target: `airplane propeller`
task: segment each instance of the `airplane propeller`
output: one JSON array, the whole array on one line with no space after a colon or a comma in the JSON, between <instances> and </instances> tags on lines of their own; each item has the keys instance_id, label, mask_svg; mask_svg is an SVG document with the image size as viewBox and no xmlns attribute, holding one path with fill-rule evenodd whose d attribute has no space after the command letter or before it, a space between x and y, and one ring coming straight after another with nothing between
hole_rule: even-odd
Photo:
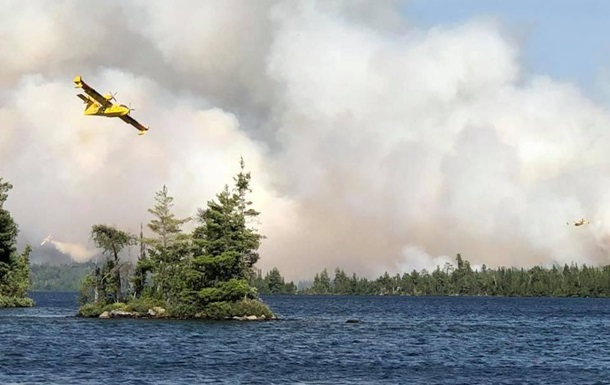
<instances>
[{"instance_id":1,"label":"airplane propeller","mask_svg":"<svg viewBox=\"0 0 610 385\"><path fill-rule=\"evenodd\" d=\"M117 93L118 92L111 93L113 92L109 92L110 97L111 96L110 100L114 100L116 103L116 99L115 97Z\"/></svg>"}]
</instances>

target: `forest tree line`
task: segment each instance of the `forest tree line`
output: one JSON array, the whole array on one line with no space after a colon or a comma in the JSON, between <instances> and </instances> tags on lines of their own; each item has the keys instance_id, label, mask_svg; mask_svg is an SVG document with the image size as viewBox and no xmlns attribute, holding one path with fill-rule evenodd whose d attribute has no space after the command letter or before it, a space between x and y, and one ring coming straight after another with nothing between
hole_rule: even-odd
<instances>
[{"instance_id":1,"label":"forest tree line","mask_svg":"<svg viewBox=\"0 0 610 385\"><path fill-rule=\"evenodd\" d=\"M457 253L455 264L446 263L443 267L438 266L431 272L425 270L393 275L387 273L373 280L359 277L355 274L347 275L342 269L336 269L332 277L326 269L314 276L311 286L298 292L304 294L388 295L425 296L500 296L523 297L610 297L610 265L599 267L575 264L560 266L554 265L548 268L537 266L531 268L501 267L492 270L484 265L479 269L473 269L470 263Z\"/></svg>"},{"instance_id":2,"label":"forest tree line","mask_svg":"<svg viewBox=\"0 0 610 385\"><path fill-rule=\"evenodd\" d=\"M285 280L278 268L275 267L263 274L261 269L252 270L248 283L260 294L316 294L361 295L452 296L456 295L477 296L564 297L610 297L610 266L596 267L574 264L557 265L547 268L538 266L530 268L503 267L491 269L484 265L479 269L472 269L470 263L458 254L454 264L446 264L429 272L425 270L393 275L386 273L375 279L369 279L350 274L337 267L331 275L326 268L300 286ZM68 287L75 287L75 281L80 281L92 265L76 263L62 266L32 265L32 284L34 290L64 290Z\"/></svg>"},{"instance_id":3,"label":"forest tree line","mask_svg":"<svg viewBox=\"0 0 610 385\"><path fill-rule=\"evenodd\" d=\"M30 264L30 279L32 291L55 292L79 292L83 278L95 268L95 263L91 262L79 263L75 262L73 263L66 263L59 265L36 263Z\"/></svg>"}]
</instances>

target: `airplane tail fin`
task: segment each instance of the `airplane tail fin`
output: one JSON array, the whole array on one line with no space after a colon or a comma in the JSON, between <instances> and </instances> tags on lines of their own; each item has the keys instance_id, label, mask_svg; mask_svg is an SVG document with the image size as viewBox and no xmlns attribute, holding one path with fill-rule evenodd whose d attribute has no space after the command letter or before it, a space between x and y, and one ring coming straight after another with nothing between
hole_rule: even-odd
<instances>
[{"instance_id":1,"label":"airplane tail fin","mask_svg":"<svg viewBox=\"0 0 610 385\"><path fill-rule=\"evenodd\" d=\"M73 81L74 81L75 85L75 88L83 88L83 84L81 76L76 76Z\"/></svg>"}]
</instances>

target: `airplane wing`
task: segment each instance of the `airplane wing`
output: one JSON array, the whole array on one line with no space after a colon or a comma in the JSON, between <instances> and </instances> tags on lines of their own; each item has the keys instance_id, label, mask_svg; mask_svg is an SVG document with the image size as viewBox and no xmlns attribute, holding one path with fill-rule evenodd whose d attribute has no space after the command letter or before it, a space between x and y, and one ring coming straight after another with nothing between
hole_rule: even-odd
<instances>
[{"instance_id":1,"label":"airplane wing","mask_svg":"<svg viewBox=\"0 0 610 385\"><path fill-rule=\"evenodd\" d=\"M138 130L140 131L139 135L143 135L149 128L145 126L144 126L128 115L122 115L124 116L119 116L120 119L124 121L124 122L133 126Z\"/></svg>"},{"instance_id":2,"label":"airplane wing","mask_svg":"<svg viewBox=\"0 0 610 385\"><path fill-rule=\"evenodd\" d=\"M82 88L87 95L88 95L101 105L106 108L112 107L112 103L109 101L96 91L85 83L79 75L74 78L74 83L76 84L76 88Z\"/></svg>"}]
</instances>

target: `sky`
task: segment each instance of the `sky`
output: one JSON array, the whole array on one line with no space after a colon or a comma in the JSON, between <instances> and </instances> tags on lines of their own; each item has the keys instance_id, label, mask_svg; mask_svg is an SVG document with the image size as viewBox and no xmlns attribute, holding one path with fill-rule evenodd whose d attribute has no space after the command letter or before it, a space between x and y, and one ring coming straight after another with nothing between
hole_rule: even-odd
<instances>
[{"instance_id":1,"label":"sky","mask_svg":"<svg viewBox=\"0 0 610 385\"><path fill-rule=\"evenodd\" d=\"M592 96L601 91L595 84L600 78L606 76L607 68L610 64L610 43L607 38L608 28L605 16L610 9L610 4L597 0L576 1L572 0L556 0L550 4L543 1L519 0L512 1L500 0L468 0L454 1L432 0L413 0L406 2L403 9L406 17L419 26L425 28L432 28L437 25L458 24L477 18L489 18L499 20L505 28L514 31L514 37L519 40L522 58L522 65L530 72L551 76L557 80L575 83Z\"/></svg>"},{"instance_id":2,"label":"sky","mask_svg":"<svg viewBox=\"0 0 610 385\"><path fill-rule=\"evenodd\" d=\"M340 268L366 276L435 268L460 254L476 266L528 266L572 263L607 264L610 239L609 168L610 86L608 28L602 19L610 5L601 1L422 1L281 1L110 1L92 11L94 2L33 0L0 2L0 175L14 185L6 205L20 226L19 245L33 244L32 261L82 261L100 256L88 237L92 224L110 224L135 233L149 220L155 194L164 184L175 199L174 211L178 217L191 216L226 185L239 170L240 156L253 176L252 200L262 216L256 225L265 236L258 266L265 271L276 265L288 279L308 279L324 268ZM132 116L151 128L144 137L117 119L85 116L71 80L78 74L101 93L116 92L117 101L134 107ZM577 228L568 223L584 217L592 223ZM51 232L54 242L39 244ZM123 257L134 259L136 251L127 251ZM198 224L188 223L185 232Z\"/></svg>"}]
</instances>

